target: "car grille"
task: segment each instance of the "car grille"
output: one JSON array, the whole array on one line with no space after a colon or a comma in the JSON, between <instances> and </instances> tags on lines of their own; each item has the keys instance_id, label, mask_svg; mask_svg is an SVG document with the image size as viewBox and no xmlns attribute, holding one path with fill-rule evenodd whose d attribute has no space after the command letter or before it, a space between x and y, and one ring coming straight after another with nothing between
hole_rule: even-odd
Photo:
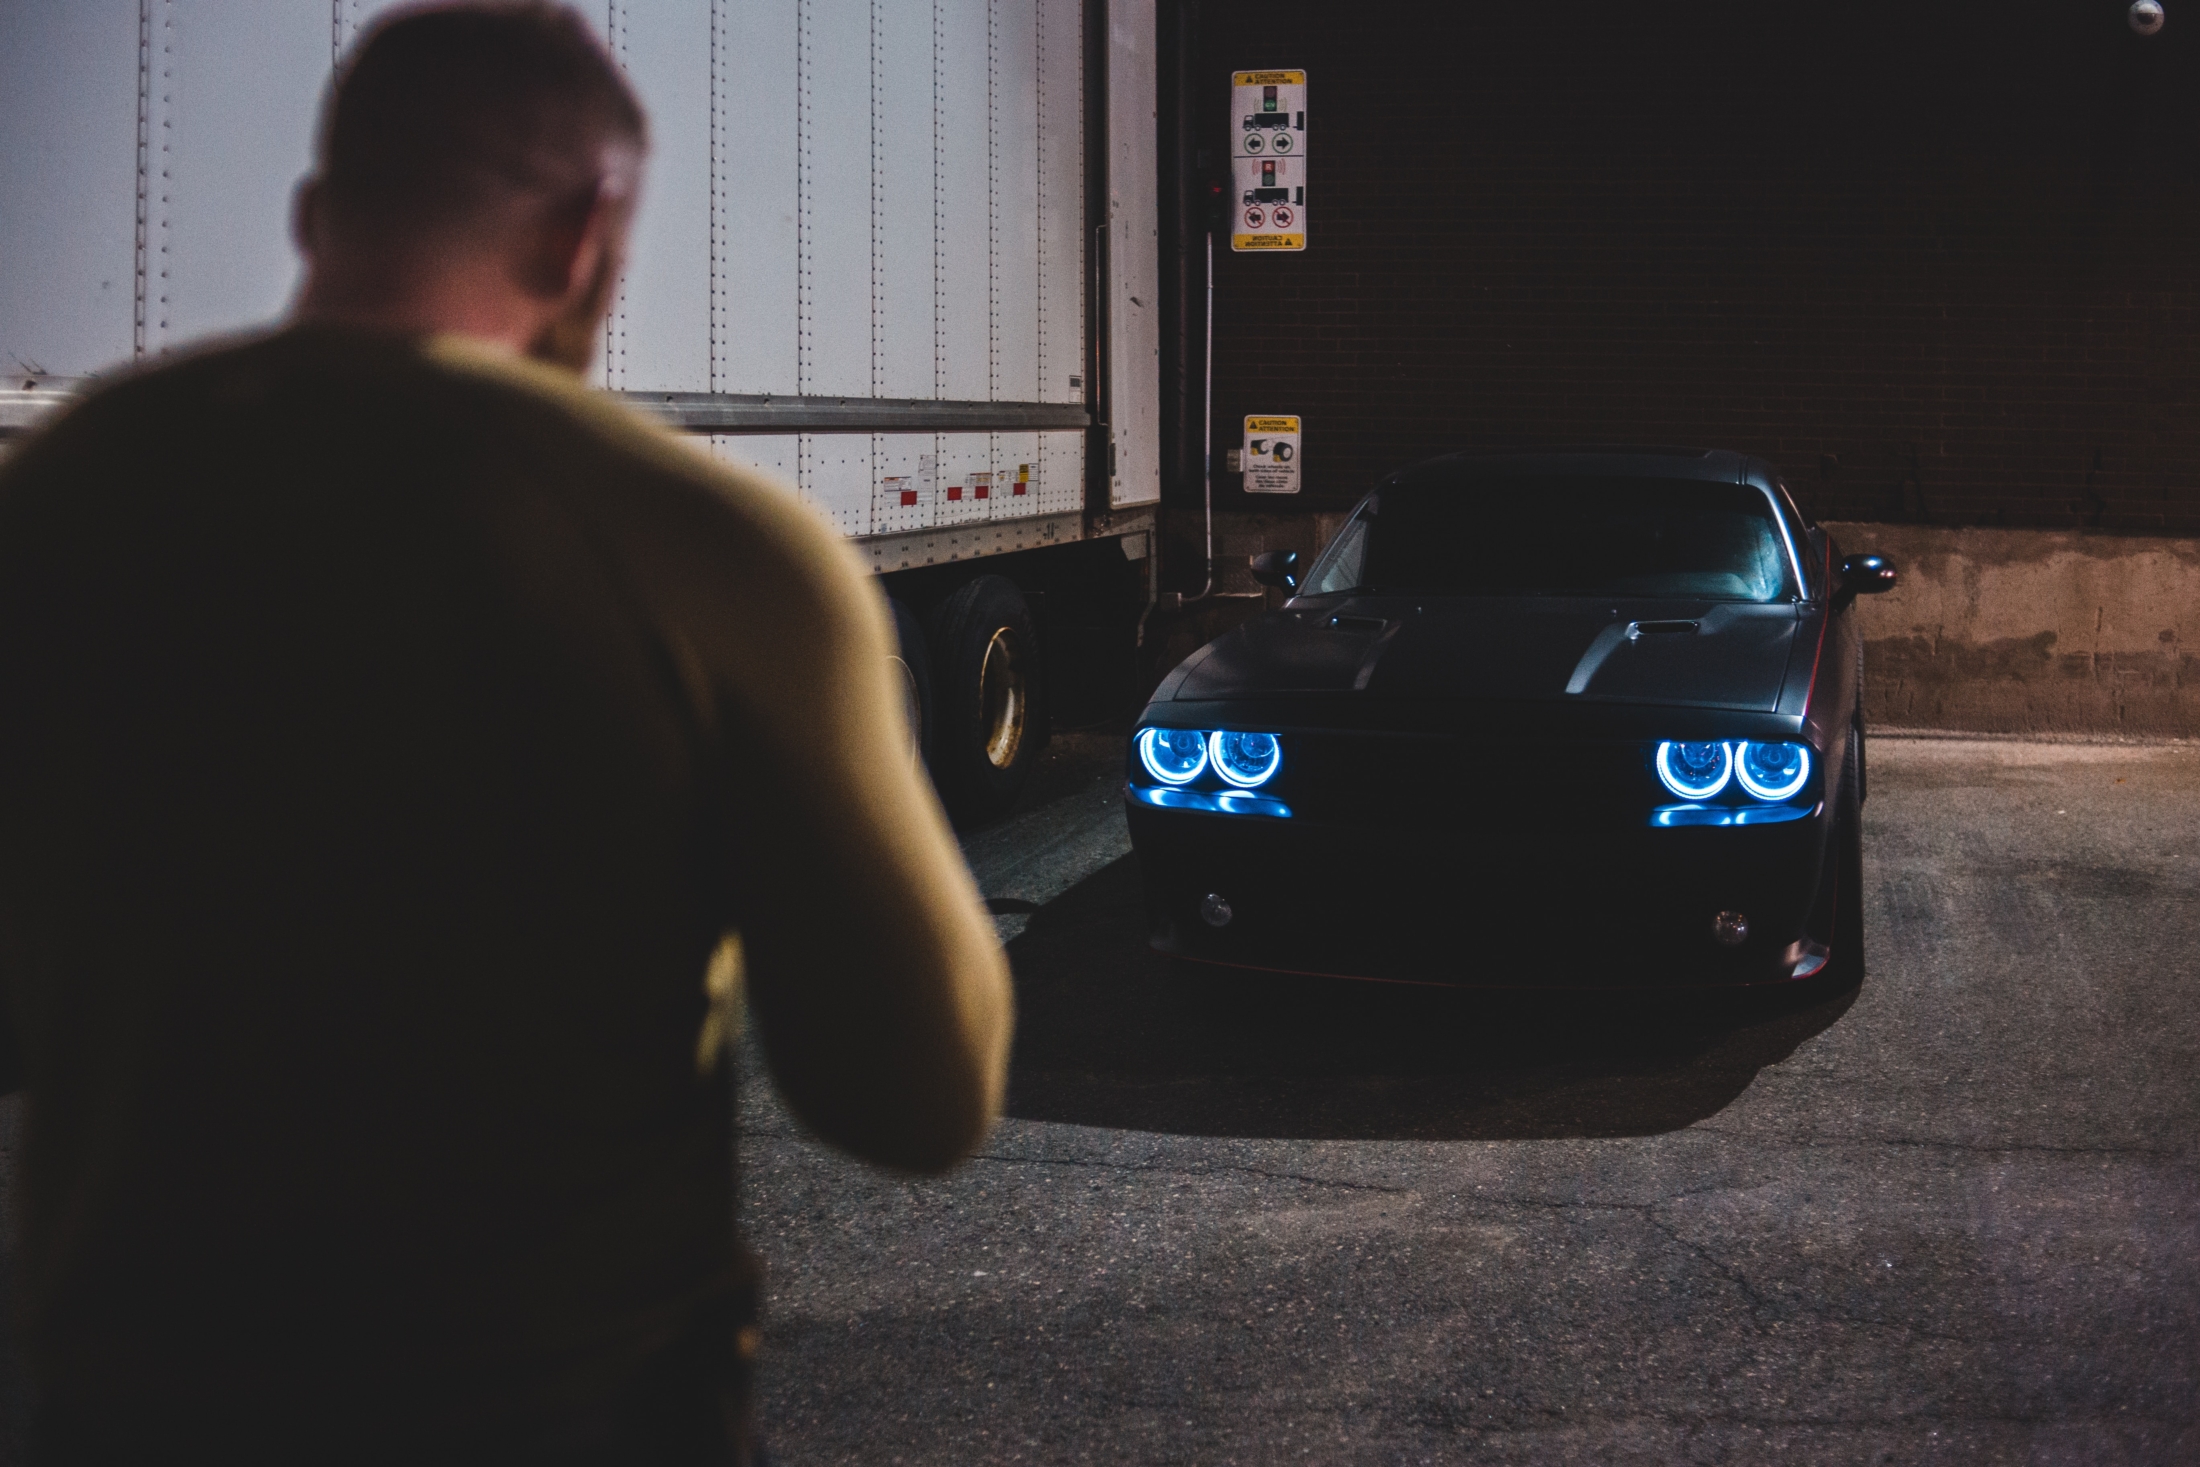
<instances>
[{"instance_id":1,"label":"car grille","mask_svg":"<svg viewBox=\"0 0 2200 1467\"><path fill-rule=\"evenodd\" d=\"M1286 762L1274 789L1303 821L1377 828L1432 829L1501 827L1514 832L1640 827L1662 796L1641 741L1570 742L1473 740L1443 736L1313 733L1286 734Z\"/></svg>"}]
</instances>

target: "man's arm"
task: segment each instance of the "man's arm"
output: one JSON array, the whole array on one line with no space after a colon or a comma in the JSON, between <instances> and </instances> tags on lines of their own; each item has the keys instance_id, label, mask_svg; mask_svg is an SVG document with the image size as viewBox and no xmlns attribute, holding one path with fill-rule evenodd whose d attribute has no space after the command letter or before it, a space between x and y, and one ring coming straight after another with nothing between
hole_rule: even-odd
<instances>
[{"instance_id":1,"label":"man's arm","mask_svg":"<svg viewBox=\"0 0 2200 1467\"><path fill-rule=\"evenodd\" d=\"M842 543L795 505L808 524L766 535L786 562L759 576L776 588L743 615L745 647L707 653L736 766L728 772L739 815L738 897L751 1005L774 1077L796 1113L824 1138L874 1161L926 1172L952 1164L981 1141L1001 1105L1010 1028L1010 991L1005 957L929 783L912 759L903 701L891 673L892 634L883 599Z\"/></svg>"},{"instance_id":2,"label":"man's arm","mask_svg":"<svg viewBox=\"0 0 2200 1467\"><path fill-rule=\"evenodd\" d=\"M1012 1004L1006 958L928 780L912 759L884 597L850 548L812 509L757 475L731 471L562 374L441 337L428 350L451 368L525 388L588 422L608 453L603 473L570 463L591 485L572 507L592 521L667 645L720 766L711 773L725 794L736 866L728 907L742 937L750 1004L773 1075L797 1115L823 1138L869 1160L920 1172L946 1168L979 1144L998 1112L1005 1086Z\"/></svg>"}]
</instances>

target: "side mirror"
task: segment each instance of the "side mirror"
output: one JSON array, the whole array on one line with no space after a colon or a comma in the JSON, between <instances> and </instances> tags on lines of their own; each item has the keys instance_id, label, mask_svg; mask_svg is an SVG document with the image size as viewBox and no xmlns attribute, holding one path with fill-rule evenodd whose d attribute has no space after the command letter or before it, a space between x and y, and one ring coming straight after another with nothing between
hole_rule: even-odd
<instances>
[{"instance_id":1,"label":"side mirror","mask_svg":"<svg viewBox=\"0 0 2200 1467\"><path fill-rule=\"evenodd\" d=\"M1836 608L1845 607L1859 595L1884 593L1897 585L1898 575L1896 569L1879 555L1868 554L1846 557L1839 566L1838 583L1833 600Z\"/></svg>"},{"instance_id":2,"label":"side mirror","mask_svg":"<svg viewBox=\"0 0 2200 1467\"><path fill-rule=\"evenodd\" d=\"M1249 558L1249 565L1252 576L1260 584L1292 592L1297 589L1299 554L1295 551L1269 551Z\"/></svg>"}]
</instances>

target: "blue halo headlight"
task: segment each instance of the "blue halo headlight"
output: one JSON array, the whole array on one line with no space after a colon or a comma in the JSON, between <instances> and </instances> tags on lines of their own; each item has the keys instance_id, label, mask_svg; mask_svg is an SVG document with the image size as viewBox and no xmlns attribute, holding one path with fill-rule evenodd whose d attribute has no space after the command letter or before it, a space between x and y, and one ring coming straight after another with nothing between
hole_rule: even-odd
<instances>
[{"instance_id":1,"label":"blue halo headlight","mask_svg":"<svg viewBox=\"0 0 2200 1467\"><path fill-rule=\"evenodd\" d=\"M1779 801L1791 798L1803 788L1809 778L1811 757L1806 745L1790 742L1746 743L1738 744L1735 759L1735 774L1745 791L1760 800Z\"/></svg>"},{"instance_id":2,"label":"blue halo headlight","mask_svg":"<svg viewBox=\"0 0 2200 1467\"><path fill-rule=\"evenodd\" d=\"M1274 734L1218 730L1210 735L1208 753L1216 770L1228 784L1247 789L1257 787L1272 778L1280 766L1281 755L1280 742Z\"/></svg>"},{"instance_id":3,"label":"blue halo headlight","mask_svg":"<svg viewBox=\"0 0 2200 1467\"><path fill-rule=\"evenodd\" d=\"M1656 768L1662 782L1675 794L1687 800L1704 800L1716 795L1725 787L1733 771L1733 759L1728 746L1720 742L1666 742L1659 743L1655 759Z\"/></svg>"},{"instance_id":4,"label":"blue halo headlight","mask_svg":"<svg viewBox=\"0 0 2200 1467\"><path fill-rule=\"evenodd\" d=\"M1208 758L1208 737L1196 729L1150 728L1141 732L1138 738L1138 748L1142 764L1154 778L1167 785L1187 784L1198 776L1206 766Z\"/></svg>"}]
</instances>

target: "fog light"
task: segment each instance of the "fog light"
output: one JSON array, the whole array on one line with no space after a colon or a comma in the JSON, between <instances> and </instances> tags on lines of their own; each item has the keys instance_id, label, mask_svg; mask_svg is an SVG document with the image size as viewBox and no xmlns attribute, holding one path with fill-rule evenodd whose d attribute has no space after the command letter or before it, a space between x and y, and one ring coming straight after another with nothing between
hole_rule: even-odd
<instances>
[{"instance_id":1,"label":"fog light","mask_svg":"<svg viewBox=\"0 0 2200 1467\"><path fill-rule=\"evenodd\" d=\"M1788 956L1792 958L1791 977L1797 979L1811 977L1825 968L1830 958L1829 950L1825 946L1804 938L1792 946Z\"/></svg>"},{"instance_id":2,"label":"fog light","mask_svg":"<svg viewBox=\"0 0 2200 1467\"><path fill-rule=\"evenodd\" d=\"M1727 909L1716 914L1712 922L1712 937L1721 945L1733 947L1743 944L1747 939L1749 932L1749 924L1745 914Z\"/></svg>"},{"instance_id":3,"label":"fog light","mask_svg":"<svg viewBox=\"0 0 2200 1467\"><path fill-rule=\"evenodd\" d=\"M1211 927L1220 928L1229 924L1234 914L1230 902L1219 893L1208 893L1201 902L1199 910L1202 920Z\"/></svg>"}]
</instances>

